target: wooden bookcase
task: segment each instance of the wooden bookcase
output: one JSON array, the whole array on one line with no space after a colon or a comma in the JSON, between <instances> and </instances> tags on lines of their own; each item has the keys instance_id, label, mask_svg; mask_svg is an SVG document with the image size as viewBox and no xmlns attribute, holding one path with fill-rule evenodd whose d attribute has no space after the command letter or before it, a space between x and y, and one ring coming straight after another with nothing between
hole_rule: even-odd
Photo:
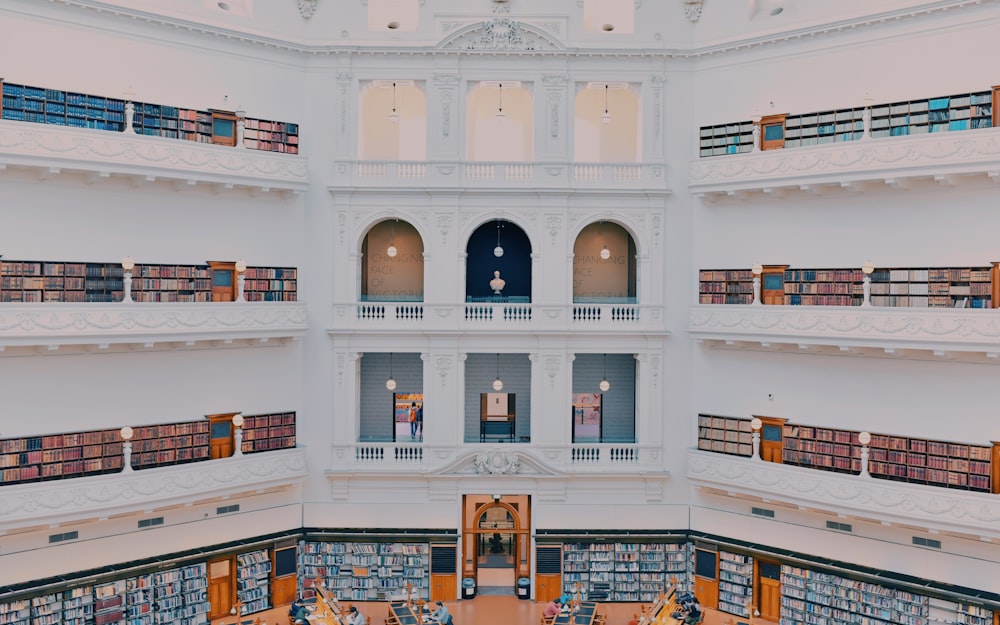
<instances>
[{"instance_id":1,"label":"wooden bookcase","mask_svg":"<svg viewBox=\"0 0 1000 625\"><path fill-rule=\"evenodd\" d=\"M785 423L782 432L782 464L812 467L836 472L855 473L860 472L860 445L858 441L858 433L842 430L797 425Z\"/></svg>"},{"instance_id":2,"label":"wooden bookcase","mask_svg":"<svg viewBox=\"0 0 1000 625\"><path fill-rule=\"evenodd\" d=\"M701 157L731 154L750 153L753 147L753 122L748 120L741 122L704 127L700 127L699 153Z\"/></svg>"},{"instance_id":3,"label":"wooden bookcase","mask_svg":"<svg viewBox=\"0 0 1000 625\"><path fill-rule=\"evenodd\" d=\"M752 285L753 275L750 269L730 269L726 270L700 270L699 275L699 304L751 304L753 297L753 290Z\"/></svg>"},{"instance_id":4,"label":"wooden bookcase","mask_svg":"<svg viewBox=\"0 0 1000 625\"><path fill-rule=\"evenodd\" d=\"M785 270L784 275L784 304L792 305L860 306L863 300L863 281L864 275L861 270L837 269L810 269L808 270Z\"/></svg>"},{"instance_id":5,"label":"wooden bookcase","mask_svg":"<svg viewBox=\"0 0 1000 625\"><path fill-rule=\"evenodd\" d=\"M754 577L754 558L748 555L729 552L719 550L719 591L718 610L746 618L750 617L754 599L753 595Z\"/></svg>"},{"instance_id":6,"label":"wooden bookcase","mask_svg":"<svg viewBox=\"0 0 1000 625\"><path fill-rule=\"evenodd\" d=\"M760 148L762 151L785 148L785 128L786 114L775 114L761 117L759 124L760 128Z\"/></svg>"},{"instance_id":7,"label":"wooden bookcase","mask_svg":"<svg viewBox=\"0 0 1000 625\"><path fill-rule=\"evenodd\" d=\"M297 301L297 269L292 267L275 268L269 267L248 267L245 272L244 297L247 301Z\"/></svg>"},{"instance_id":8,"label":"wooden bookcase","mask_svg":"<svg viewBox=\"0 0 1000 625\"><path fill-rule=\"evenodd\" d=\"M294 154L298 154L298 147L299 131L298 124L283 122L246 118L245 123L244 146L250 149Z\"/></svg>"},{"instance_id":9,"label":"wooden bookcase","mask_svg":"<svg viewBox=\"0 0 1000 625\"><path fill-rule=\"evenodd\" d=\"M271 608L270 580L272 569L271 555L268 549L261 549L236 555L237 567L237 600L242 606L242 615L256 613Z\"/></svg>"},{"instance_id":10,"label":"wooden bookcase","mask_svg":"<svg viewBox=\"0 0 1000 625\"><path fill-rule=\"evenodd\" d=\"M823 618L823 622L852 623L864 623L868 625L891 625L901 623L925 623L929 612L929 597L881 585L847 578L829 573L786 565L781 566L781 614L780 625L797 625L801 623L814 622L817 616Z\"/></svg>"},{"instance_id":11,"label":"wooden bookcase","mask_svg":"<svg viewBox=\"0 0 1000 625\"><path fill-rule=\"evenodd\" d=\"M715 452L748 457L752 455L752 432L750 419L725 417L702 414L698 414L698 449Z\"/></svg>"},{"instance_id":12,"label":"wooden bookcase","mask_svg":"<svg viewBox=\"0 0 1000 625\"><path fill-rule=\"evenodd\" d=\"M303 596L309 596L317 578L322 580L331 594L341 601L372 601L406 597L408 585L411 599L429 600L430 547L428 543L416 542L353 542L347 541L325 542L302 541L299 545L299 566L298 575Z\"/></svg>"},{"instance_id":13,"label":"wooden bookcase","mask_svg":"<svg viewBox=\"0 0 1000 625\"><path fill-rule=\"evenodd\" d=\"M136 264L133 270L132 297L135 302L211 302L211 271L208 265L180 265Z\"/></svg>"},{"instance_id":14,"label":"wooden bookcase","mask_svg":"<svg viewBox=\"0 0 1000 625\"><path fill-rule=\"evenodd\" d=\"M583 597L591 601L601 601L650 602L655 601L671 579L686 580L689 555L686 543L660 543L648 542L634 543L608 542L564 544L562 548L562 592L572 594L578 587Z\"/></svg>"},{"instance_id":15,"label":"wooden bookcase","mask_svg":"<svg viewBox=\"0 0 1000 625\"><path fill-rule=\"evenodd\" d=\"M204 421L144 426L133 428L132 451L132 467L137 469L207 460L209 456L209 423Z\"/></svg>"},{"instance_id":16,"label":"wooden bookcase","mask_svg":"<svg viewBox=\"0 0 1000 625\"><path fill-rule=\"evenodd\" d=\"M296 447L296 412L291 412L251 416L244 416L242 451L246 453L253 453L270 450L292 448Z\"/></svg>"},{"instance_id":17,"label":"wooden bookcase","mask_svg":"<svg viewBox=\"0 0 1000 625\"><path fill-rule=\"evenodd\" d=\"M124 126L124 100L9 83L1 83L2 87L2 104L0 117L6 120L21 121L114 131L121 131Z\"/></svg>"},{"instance_id":18,"label":"wooden bookcase","mask_svg":"<svg viewBox=\"0 0 1000 625\"><path fill-rule=\"evenodd\" d=\"M888 104L873 106L871 110L871 134L873 138L971 129L988 128L994 126L993 115L995 104L994 92L983 91L930 98L896 102Z\"/></svg>"},{"instance_id":19,"label":"wooden bookcase","mask_svg":"<svg viewBox=\"0 0 1000 625\"><path fill-rule=\"evenodd\" d=\"M873 306L969 308L990 308L996 306L992 297L995 272L991 266L974 267L914 269L877 269L871 275L871 302Z\"/></svg>"}]
</instances>

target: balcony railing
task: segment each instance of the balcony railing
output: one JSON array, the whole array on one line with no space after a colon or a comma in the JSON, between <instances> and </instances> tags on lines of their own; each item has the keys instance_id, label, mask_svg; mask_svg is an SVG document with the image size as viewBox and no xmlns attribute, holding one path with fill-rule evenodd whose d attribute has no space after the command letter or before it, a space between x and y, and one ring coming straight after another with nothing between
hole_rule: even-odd
<instances>
[{"instance_id":1,"label":"balcony railing","mask_svg":"<svg viewBox=\"0 0 1000 625\"><path fill-rule=\"evenodd\" d=\"M489 444L463 444L450 447L428 444L364 442L352 445L336 446L332 455L334 462L326 474L332 479L345 474L374 476L405 471L418 474L435 475L530 474L534 477L557 477L568 473L581 475L607 473L626 475L636 473L654 473L666 475L658 449L630 443L604 443L549 446L526 443L505 444L500 446Z\"/></svg>"},{"instance_id":2,"label":"balcony railing","mask_svg":"<svg viewBox=\"0 0 1000 625\"><path fill-rule=\"evenodd\" d=\"M990 362L1000 362L1000 332L995 315L988 309L929 309L845 306L693 305L690 309L688 332L695 339L713 346L725 347L788 348L804 353L811 350L849 354L900 356L911 355L942 359L960 356L983 358Z\"/></svg>"},{"instance_id":3,"label":"balcony railing","mask_svg":"<svg viewBox=\"0 0 1000 625\"><path fill-rule=\"evenodd\" d=\"M493 331L507 329L523 331L540 331L572 329L576 331L617 329L664 333L662 307L620 303L592 304L543 305L530 303L488 303L434 304L406 302L360 302L335 305L334 326L329 330L339 332L404 328L425 331L444 331L489 329Z\"/></svg>"},{"instance_id":4,"label":"balcony railing","mask_svg":"<svg viewBox=\"0 0 1000 625\"><path fill-rule=\"evenodd\" d=\"M121 472L68 480L12 485L0 489L0 525L6 528L43 523L48 519L57 519L62 522L99 516L108 517L120 514L169 506L211 497L230 495L246 491L290 486L300 483L307 474L305 449L296 448L130 472Z\"/></svg>"},{"instance_id":5,"label":"balcony railing","mask_svg":"<svg viewBox=\"0 0 1000 625\"><path fill-rule=\"evenodd\" d=\"M508 162L430 161L340 161L335 164L335 186L370 187L378 188L419 186L423 187L452 188L491 186L546 188L562 188L643 190L667 192L665 166L661 164L631 163Z\"/></svg>"},{"instance_id":6,"label":"balcony railing","mask_svg":"<svg viewBox=\"0 0 1000 625\"><path fill-rule=\"evenodd\" d=\"M69 345L95 345L102 349L117 344L138 344L150 347L159 343L193 343L207 340L227 342L242 341L266 342L303 336L308 328L305 302L143 303L67 303L51 302L40 304L14 303L0 305L0 348L40 346L53 351Z\"/></svg>"},{"instance_id":7,"label":"balcony railing","mask_svg":"<svg viewBox=\"0 0 1000 625\"><path fill-rule=\"evenodd\" d=\"M883 138L706 158L693 161L690 166L689 191L710 201L729 196L741 196L753 192L769 194L793 191L820 193L835 189L860 190L867 185L906 188L914 178L931 179L945 185L953 185L965 179L997 179L1000 168L1000 127L966 132L951 132Z\"/></svg>"},{"instance_id":8,"label":"balcony railing","mask_svg":"<svg viewBox=\"0 0 1000 625\"><path fill-rule=\"evenodd\" d=\"M845 515L943 531L953 531L996 539L1000 537L1000 497L992 494L949 490L929 486L874 479L869 476L827 472L763 461L758 458L747 458L692 449L688 451L687 478L695 485L741 496L756 498Z\"/></svg>"},{"instance_id":9,"label":"balcony railing","mask_svg":"<svg viewBox=\"0 0 1000 625\"><path fill-rule=\"evenodd\" d=\"M3 165L34 168L48 178L64 171L82 172L97 180L120 176L144 184L166 179L187 188L203 185L219 192L246 187L259 192L279 191L298 192L308 188L307 160L301 156L227 147L174 139L44 124L33 124L0 120L0 161Z\"/></svg>"}]
</instances>

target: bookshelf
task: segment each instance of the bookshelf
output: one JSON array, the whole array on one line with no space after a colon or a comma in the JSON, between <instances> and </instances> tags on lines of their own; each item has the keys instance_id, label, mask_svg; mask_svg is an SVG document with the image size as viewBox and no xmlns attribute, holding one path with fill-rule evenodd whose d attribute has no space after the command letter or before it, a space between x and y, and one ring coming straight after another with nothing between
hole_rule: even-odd
<instances>
[{"instance_id":1,"label":"bookshelf","mask_svg":"<svg viewBox=\"0 0 1000 625\"><path fill-rule=\"evenodd\" d=\"M806 270L785 270L784 275L784 304L789 305L811 305L860 306L863 301L863 272L859 269L810 269Z\"/></svg>"},{"instance_id":2,"label":"bookshelf","mask_svg":"<svg viewBox=\"0 0 1000 625\"><path fill-rule=\"evenodd\" d=\"M93 587L88 585L74 588L64 591L62 599L62 614L58 622L64 625L94 625L94 600Z\"/></svg>"},{"instance_id":3,"label":"bookshelf","mask_svg":"<svg viewBox=\"0 0 1000 625\"><path fill-rule=\"evenodd\" d=\"M711 126L701 127L699 133L699 153L701 157L731 154L749 153L753 150L753 121L747 121Z\"/></svg>"},{"instance_id":4,"label":"bookshelf","mask_svg":"<svg viewBox=\"0 0 1000 625\"><path fill-rule=\"evenodd\" d=\"M753 294L752 282L753 275L750 269L731 269L727 270L699 270L699 304L752 304Z\"/></svg>"},{"instance_id":5,"label":"bookshelf","mask_svg":"<svg viewBox=\"0 0 1000 625\"><path fill-rule=\"evenodd\" d=\"M272 569L270 554L268 548L237 555L237 598L242 607L242 615L251 614L271 608L269 582Z\"/></svg>"},{"instance_id":6,"label":"bookshelf","mask_svg":"<svg viewBox=\"0 0 1000 625\"><path fill-rule=\"evenodd\" d=\"M787 423L782 426L782 462L786 464L816 468L837 472L852 473L860 473L860 445L857 432L809 426L792 425Z\"/></svg>"},{"instance_id":7,"label":"bookshelf","mask_svg":"<svg viewBox=\"0 0 1000 625\"><path fill-rule=\"evenodd\" d=\"M921 134L992 127L993 95L991 90L898 102L871 107L871 134L873 138L882 137Z\"/></svg>"},{"instance_id":8,"label":"bookshelf","mask_svg":"<svg viewBox=\"0 0 1000 625\"><path fill-rule=\"evenodd\" d=\"M754 559L748 555L733 553L719 550L719 591L718 610L732 614L749 618L753 601L754 569Z\"/></svg>"},{"instance_id":9,"label":"bookshelf","mask_svg":"<svg viewBox=\"0 0 1000 625\"><path fill-rule=\"evenodd\" d=\"M834 110L795 116L788 116L785 120L785 136L784 147L788 148L795 147L858 140L862 138L864 107L858 107L842 110Z\"/></svg>"},{"instance_id":10,"label":"bookshelf","mask_svg":"<svg viewBox=\"0 0 1000 625\"><path fill-rule=\"evenodd\" d=\"M781 566L782 595L780 625L799 625L803 623L819 625L831 622L862 623L869 625L890 625L896 623L905 623L911 625L925 625L929 611L928 597L876 584L846 578L828 573L786 565Z\"/></svg>"},{"instance_id":11,"label":"bookshelf","mask_svg":"<svg viewBox=\"0 0 1000 625\"><path fill-rule=\"evenodd\" d=\"M0 485L71 478L120 471L123 465L120 429L100 430L0 439ZM143 469L206 460L210 458L210 422L206 420L133 427L132 468ZM243 447L244 453L249 453L292 448L296 447L296 412L278 413L246 416Z\"/></svg>"},{"instance_id":12,"label":"bookshelf","mask_svg":"<svg viewBox=\"0 0 1000 625\"><path fill-rule=\"evenodd\" d=\"M991 458L994 447L982 445L948 442L873 433L870 445L870 470L872 474L886 479L983 492L993 492L995 485L991 483Z\"/></svg>"},{"instance_id":13,"label":"bookshelf","mask_svg":"<svg viewBox=\"0 0 1000 625\"><path fill-rule=\"evenodd\" d=\"M698 449L748 457L752 455L752 431L750 419L725 417L703 414L698 414Z\"/></svg>"},{"instance_id":14,"label":"bookshelf","mask_svg":"<svg viewBox=\"0 0 1000 625\"><path fill-rule=\"evenodd\" d=\"M32 625L55 625L60 623L62 615L62 592L56 592L35 597L31 599L31 612L32 616L31 621Z\"/></svg>"},{"instance_id":15,"label":"bookshelf","mask_svg":"<svg viewBox=\"0 0 1000 625\"><path fill-rule=\"evenodd\" d=\"M124 126L124 100L10 83L1 83L2 87L2 95L1 118L7 120L60 125L74 127L114 131L121 131Z\"/></svg>"},{"instance_id":16,"label":"bookshelf","mask_svg":"<svg viewBox=\"0 0 1000 625\"><path fill-rule=\"evenodd\" d=\"M309 590L318 578L322 580L328 589L338 600L375 601L391 596L396 597L406 595L408 583L411 598L427 601L429 597L430 548L428 543L402 542L322 542L304 541L300 543L298 576L302 591L307 596L314 591Z\"/></svg>"},{"instance_id":17,"label":"bookshelf","mask_svg":"<svg viewBox=\"0 0 1000 625\"><path fill-rule=\"evenodd\" d=\"M0 260L0 302L118 302L123 298L123 270L120 263ZM133 268L132 297L135 302L213 302L212 291L213 271L209 265L138 264ZM248 267L245 276L245 300L250 301L297 301L297 269L293 267Z\"/></svg>"},{"instance_id":18,"label":"bookshelf","mask_svg":"<svg viewBox=\"0 0 1000 625\"><path fill-rule=\"evenodd\" d=\"M0 602L0 625L30 625L31 609L31 604L30 600L24 599L4 602Z\"/></svg>"},{"instance_id":19,"label":"bookshelf","mask_svg":"<svg viewBox=\"0 0 1000 625\"><path fill-rule=\"evenodd\" d=\"M94 589L94 625L119 625L125 623L125 595L126 585L124 580L115 580L110 582L95 584Z\"/></svg>"},{"instance_id":20,"label":"bookshelf","mask_svg":"<svg viewBox=\"0 0 1000 625\"><path fill-rule=\"evenodd\" d=\"M245 148L284 153L297 154L299 133L298 124L248 118L245 120L244 139Z\"/></svg>"},{"instance_id":21,"label":"bookshelf","mask_svg":"<svg viewBox=\"0 0 1000 625\"><path fill-rule=\"evenodd\" d=\"M563 545L563 572L562 587L564 593L573 593L577 583L586 599L593 601L654 602L673 577L683 580L687 578L687 564L689 560L686 543L631 543L609 542L605 543L580 543Z\"/></svg>"}]
</instances>

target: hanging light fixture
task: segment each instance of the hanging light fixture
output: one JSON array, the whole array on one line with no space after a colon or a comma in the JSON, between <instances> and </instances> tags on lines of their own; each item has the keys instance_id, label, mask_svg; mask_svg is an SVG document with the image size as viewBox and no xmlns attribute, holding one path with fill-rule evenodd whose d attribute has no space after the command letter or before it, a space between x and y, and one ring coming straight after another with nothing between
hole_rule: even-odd
<instances>
[{"instance_id":1,"label":"hanging light fixture","mask_svg":"<svg viewBox=\"0 0 1000 625\"><path fill-rule=\"evenodd\" d=\"M492 384L493 390L497 391L501 391L504 385L499 375L499 353L496 354L497 363L496 376Z\"/></svg>"},{"instance_id":2,"label":"hanging light fixture","mask_svg":"<svg viewBox=\"0 0 1000 625\"><path fill-rule=\"evenodd\" d=\"M501 224L500 220L497 220L497 244L493 251L494 255L498 258L503 256L504 250L501 244L500 238Z\"/></svg>"},{"instance_id":3,"label":"hanging light fixture","mask_svg":"<svg viewBox=\"0 0 1000 625\"><path fill-rule=\"evenodd\" d=\"M396 84L395 80L392 84L393 94L393 101L392 108L388 116L389 120L394 123L398 123L400 117L396 105Z\"/></svg>"},{"instance_id":4,"label":"hanging light fixture","mask_svg":"<svg viewBox=\"0 0 1000 625\"><path fill-rule=\"evenodd\" d=\"M600 232L603 243L602 249L599 254L602 260L608 260L611 256L611 252L607 245L606 240L604 235L603 224L605 222L601 221Z\"/></svg>"},{"instance_id":5,"label":"hanging light fixture","mask_svg":"<svg viewBox=\"0 0 1000 625\"><path fill-rule=\"evenodd\" d=\"M599 383L599 389L603 392L607 392L610 388L610 383L606 375L606 352L603 356L603 373L602 378Z\"/></svg>"},{"instance_id":6,"label":"hanging light fixture","mask_svg":"<svg viewBox=\"0 0 1000 625\"><path fill-rule=\"evenodd\" d=\"M605 105L604 112L601 116L601 121L604 125L608 125L612 122L612 117L609 112L608 103L608 94L609 86L607 83L605 86Z\"/></svg>"},{"instance_id":7,"label":"hanging light fixture","mask_svg":"<svg viewBox=\"0 0 1000 625\"><path fill-rule=\"evenodd\" d=\"M502 106L502 83L498 83L498 110L495 117L502 118L505 116Z\"/></svg>"},{"instance_id":8,"label":"hanging light fixture","mask_svg":"<svg viewBox=\"0 0 1000 625\"><path fill-rule=\"evenodd\" d=\"M392 372L392 354L390 351L389 355L390 363L390 373L389 377L386 381L385 385L387 390L394 391L397 387L397 383L394 378Z\"/></svg>"},{"instance_id":9,"label":"hanging light fixture","mask_svg":"<svg viewBox=\"0 0 1000 625\"><path fill-rule=\"evenodd\" d=\"M389 246L387 248L386 253L388 257L393 258L397 255L398 251L394 243L394 221L391 225L391 234Z\"/></svg>"}]
</instances>

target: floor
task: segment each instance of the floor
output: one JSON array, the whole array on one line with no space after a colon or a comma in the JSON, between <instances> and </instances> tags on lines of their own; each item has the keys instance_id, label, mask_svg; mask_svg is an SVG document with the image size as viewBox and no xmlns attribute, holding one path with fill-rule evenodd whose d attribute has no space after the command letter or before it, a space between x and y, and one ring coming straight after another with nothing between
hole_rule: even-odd
<instances>
[{"instance_id":1,"label":"floor","mask_svg":"<svg viewBox=\"0 0 1000 625\"><path fill-rule=\"evenodd\" d=\"M527 600L520 600L513 596L484 596L458 601L446 602L456 625L538 625L545 604ZM607 614L607 625L625 625L646 604L630 603L605 603L599 608ZM342 602L340 607L345 608L349 605L356 605L363 615L370 617L370 625L383 625L388 613L388 604L384 602ZM288 625L287 605L244 618L252 618L254 623L277 625ZM738 619L730 615L706 608L703 625L736 625L746 623L748 619ZM213 621L213 625L232 625L235 619L231 617Z\"/></svg>"}]
</instances>

